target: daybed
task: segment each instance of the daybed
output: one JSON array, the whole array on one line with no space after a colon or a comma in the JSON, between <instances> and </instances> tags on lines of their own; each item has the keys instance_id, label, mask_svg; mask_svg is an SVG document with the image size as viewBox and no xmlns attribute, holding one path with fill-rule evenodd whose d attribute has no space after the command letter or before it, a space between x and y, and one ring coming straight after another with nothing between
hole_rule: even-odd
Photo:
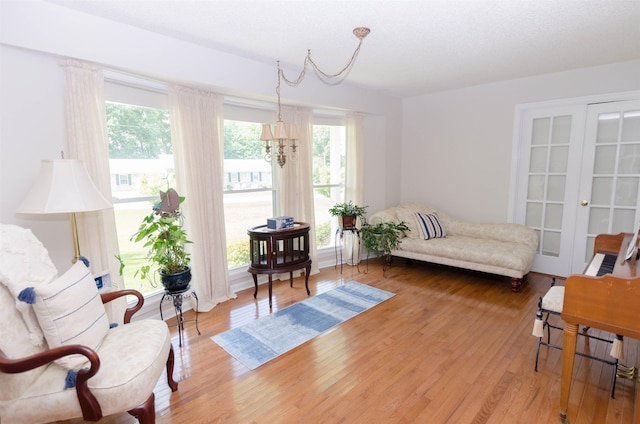
<instances>
[{"instance_id":1,"label":"daybed","mask_svg":"<svg viewBox=\"0 0 640 424\"><path fill-rule=\"evenodd\" d=\"M463 221L425 204L408 202L373 214L368 220L373 225L383 222L397 222L404 221L410 229L401 240L397 250L392 251L393 256L412 259L510 277L513 292L517 292L530 269L538 246L537 232L523 225L508 223L480 223Z\"/></svg>"}]
</instances>

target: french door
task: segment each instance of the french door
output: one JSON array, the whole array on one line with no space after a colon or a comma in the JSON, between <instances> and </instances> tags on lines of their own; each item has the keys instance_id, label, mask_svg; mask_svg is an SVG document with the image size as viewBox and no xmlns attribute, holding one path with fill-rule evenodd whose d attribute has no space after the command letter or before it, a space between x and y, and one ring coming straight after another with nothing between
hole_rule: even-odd
<instances>
[{"instance_id":1,"label":"french door","mask_svg":"<svg viewBox=\"0 0 640 424\"><path fill-rule=\"evenodd\" d=\"M581 273L592 256L595 236L602 233L616 234L622 232L632 232L638 229L640 194L640 100L590 105L587 111L585 146L583 157L584 166L581 173L576 219L576 228L571 273Z\"/></svg>"},{"instance_id":2,"label":"french door","mask_svg":"<svg viewBox=\"0 0 640 424\"><path fill-rule=\"evenodd\" d=\"M515 200L515 220L535 229L540 241L532 270L558 276L581 273L593 252L593 240L598 233L632 232L638 222L638 212L640 180L640 100L591 104L579 104L525 108L520 117Z\"/></svg>"}]
</instances>

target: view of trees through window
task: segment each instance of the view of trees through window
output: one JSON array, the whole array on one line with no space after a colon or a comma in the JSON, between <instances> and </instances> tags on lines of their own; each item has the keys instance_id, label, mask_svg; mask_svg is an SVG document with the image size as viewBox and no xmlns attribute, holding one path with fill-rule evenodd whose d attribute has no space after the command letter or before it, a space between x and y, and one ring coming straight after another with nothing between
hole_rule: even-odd
<instances>
[{"instance_id":1,"label":"view of trees through window","mask_svg":"<svg viewBox=\"0 0 640 424\"><path fill-rule=\"evenodd\" d=\"M140 243L132 243L130 239L157 199L159 191L175 186L175 169L172 152L169 115L168 110L107 102L107 122L112 192L120 252L120 256L125 264L123 276L126 286L148 293L158 290L162 287L133 276L141 264L147 263L146 254ZM273 186L271 164L264 159L264 143L259 140L261 123L224 120L224 207L229 269L246 266L249 262L248 228L266 223L266 218L274 216L274 198L277 187ZM313 156L313 176L317 247L332 246L332 223L328 211L329 207L343 198L344 159L344 126L319 125L314 127Z\"/></svg>"},{"instance_id":2,"label":"view of trees through window","mask_svg":"<svg viewBox=\"0 0 640 424\"><path fill-rule=\"evenodd\" d=\"M126 287L136 289L146 294L161 289L161 284L153 284L134 275L139 267L148 263L142 243L134 243L129 240L137 230L144 217L148 215L154 202L158 199L159 190L164 190L168 187L175 187L175 176L170 133L169 112L165 110L107 102L107 128L109 143L109 159L112 193L120 254L120 257L125 265L123 269L123 277Z\"/></svg>"}]
</instances>

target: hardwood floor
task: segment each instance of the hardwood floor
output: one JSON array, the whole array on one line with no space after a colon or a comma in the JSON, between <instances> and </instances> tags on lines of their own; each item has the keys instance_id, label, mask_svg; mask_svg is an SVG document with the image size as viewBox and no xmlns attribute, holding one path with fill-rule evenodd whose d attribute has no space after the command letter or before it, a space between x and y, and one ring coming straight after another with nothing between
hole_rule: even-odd
<instances>
[{"instance_id":1,"label":"hardwood floor","mask_svg":"<svg viewBox=\"0 0 640 424\"><path fill-rule=\"evenodd\" d=\"M538 298L547 291L550 278L532 273L519 293L511 293L510 279L397 259L384 277L380 264L370 261L367 274L363 262L360 274L355 267L346 266L341 273L333 268L323 269L309 281L312 296L353 280L393 292L396 296L340 325L286 354L252 371L234 359L209 338L213 335L269 314L266 286L260 286L257 301L252 298L252 289L238 293L238 298L216 306L211 312L199 314L199 325L202 335L198 335L192 322L186 324L186 340L180 349L175 325L171 327L176 357L175 377L179 382L178 392L171 393L163 375L156 389L156 423L529 423L558 423L561 362L561 351L542 347L538 372L533 372L537 340L531 334ZM613 367L577 356L569 409L571 424L598 423L632 423L637 386L633 381L618 379L615 400L609 397ZM291 289L287 281L274 283L274 311L307 298L302 279L298 278ZM639 365L640 342L625 339L625 365ZM580 340L578 348L602 354L609 351L606 343ZM127 413L102 419L102 423L136 423ZM555 341L561 344L561 332L556 332Z\"/></svg>"}]
</instances>

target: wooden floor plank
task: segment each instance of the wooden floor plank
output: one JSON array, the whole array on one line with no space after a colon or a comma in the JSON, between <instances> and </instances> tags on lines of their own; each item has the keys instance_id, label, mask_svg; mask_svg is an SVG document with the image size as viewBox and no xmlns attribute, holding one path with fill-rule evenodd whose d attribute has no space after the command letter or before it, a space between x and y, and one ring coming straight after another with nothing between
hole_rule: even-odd
<instances>
[{"instance_id":1,"label":"wooden floor plank","mask_svg":"<svg viewBox=\"0 0 640 424\"><path fill-rule=\"evenodd\" d=\"M355 267L328 268L309 279L312 296L353 280L395 293L394 297L330 330L288 353L252 371L234 359L209 338L214 335L269 314L266 288L261 286L256 301L252 289L238 293L238 298L217 305L212 311L198 315L201 336L196 333L193 323L187 323L182 349L178 347L176 328L171 327L176 357L175 378L180 380L178 392L169 392L164 375L156 387L156 419L157 423L397 423L558 423L561 359L561 351L545 347L541 349L538 373L534 368L537 341L531 334L538 298L549 289L550 277L532 273L519 293L511 293L510 279L422 263L396 260L383 276L380 262L370 261L368 269L362 264L360 273ZM631 424L637 385L628 380L618 381L615 400L609 397L612 367L576 356L575 377L570 399L569 416L572 424L601 423ZM308 298L301 279L295 279L293 289L286 281L274 283L274 311ZM625 339L625 363L638 366L640 342ZM125 413L102 419L101 423L131 424L136 421ZM591 341L588 348L599 354L607 353L605 343ZM552 340L561 344L562 334L557 331ZM579 341L578 349L585 349L584 341Z\"/></svg>"}]
</instances>

